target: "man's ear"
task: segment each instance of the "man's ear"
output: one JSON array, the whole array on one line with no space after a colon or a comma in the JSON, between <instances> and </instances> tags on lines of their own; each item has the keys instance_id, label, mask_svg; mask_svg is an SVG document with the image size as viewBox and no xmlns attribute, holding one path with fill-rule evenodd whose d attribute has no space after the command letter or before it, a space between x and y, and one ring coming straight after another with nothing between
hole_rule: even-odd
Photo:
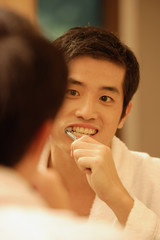
<instances>
[{"instance_id":1,"label":"man's ear","mask_svg":"<svg viewBox=\"0 0 160 240\"><path fill-rule=\"evenodd\" d=\"M127 106L125 114L121 119L118 126L118 129L121 129L123 127L124 123L126 120L128 116L131 111L133 105L131 100L128 104L128 106Z\"/></svg>"},{"instance_id":2,"label":"man's ear","mask_svg":"<svg viewBox=\"0 0 160 240\"><path fill-rule=\"evenodd\" d=\"M43 123L32 141L29 151L34 155L35 155L35 159L39 159L39 157L48 138L51 132L51 130L53 126L53 121L49 120Z\"/></svg>"},{"instance_id":3,"label":"man's ear","mask_svg":"<svg viewBox=\"0 0 160 240\"><path fill-rule=\"evenodd\" d=\"M19 163L16 164L15 169L16 170L28 180L30 181L35 173L35 171L37 168L38 163L44 146L51 132L52 124L53 126L53 121L49 120L46 120L41 126L34 137L33 138L29 147L19 162Z\"/></svg>"}]
</instances>

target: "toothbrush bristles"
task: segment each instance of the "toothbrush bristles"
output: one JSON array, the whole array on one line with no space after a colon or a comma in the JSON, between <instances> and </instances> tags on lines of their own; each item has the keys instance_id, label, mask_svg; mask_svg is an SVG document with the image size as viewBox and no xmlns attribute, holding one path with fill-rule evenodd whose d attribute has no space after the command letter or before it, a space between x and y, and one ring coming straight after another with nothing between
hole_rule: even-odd
<instances>
[{"instance_id":1,"label":"toothbrush bristles","mask_svg":"<svg viewBox=\"0 0 160 240\"><path fill-rule=\"evenodd\" d=\"M71 140L75 140L79 138L75 136L75 135L68 131L68 129L65 129L65 133L73 139Z\"/></svg>"}]
</instances>

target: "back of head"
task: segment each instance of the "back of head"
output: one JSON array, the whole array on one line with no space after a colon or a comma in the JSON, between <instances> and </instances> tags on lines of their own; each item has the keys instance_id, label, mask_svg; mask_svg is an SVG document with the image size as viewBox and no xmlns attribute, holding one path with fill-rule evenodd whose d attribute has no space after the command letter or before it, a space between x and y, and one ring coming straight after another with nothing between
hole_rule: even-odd
<instances>
[{"instance_id":1,"label":"back of head","mask_svg":"<svg viewBox=\"0 0 160 240\"><path fill-rule=\"evenodd\" d=\"M132 51L115 36L115 35L104 28L101 27L87 26L78 27L72 28L65 33L54 41L54 45L60 49L65 54L65 58L67 63L76 57L85 55L90 56L97 59L101 59L111 61L116 64L123 66L126 70L126 73L123 85L124 98L124 102L122 116L125 114L126 107L136 91L138 87L139 81L139 65L135 56Z\"/></svg>"},{"instance_id":2,"label":"back of head","mask_svg":"<svg viewBox=\"0 0 160 240\"><path fill-rule=\"evenodd\" d=\"M13 166L18 162L29 146L33 138L44 121L54 118L63 100L67 82L67 68L62 54L47 40L37 32L29 22L16 14L2 9L0 9L0 163L9 166Z\"/></svg>"}]
</instances>

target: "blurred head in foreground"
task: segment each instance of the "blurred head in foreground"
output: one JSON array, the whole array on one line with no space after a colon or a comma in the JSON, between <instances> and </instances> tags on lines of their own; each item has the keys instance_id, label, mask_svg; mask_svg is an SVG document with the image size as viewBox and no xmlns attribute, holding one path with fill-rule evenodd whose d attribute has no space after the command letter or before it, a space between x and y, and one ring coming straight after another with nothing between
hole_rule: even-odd
<instances>
[{"instance_id":1,"label":"blurred head in foreground","mask_svg":"<svg viewBox=\"0 0 160 240\"><path fill-rule=\"evenodd\" d=\"M32 140L38 133L46 121L53 120L63 100L67 82L67 68L62 55L51 43L38 33L30 23L25 19L11 12L1 9L0 10L0 164L8 166L13 166L17 164L30 146Z\"/></svg>"}]
</instances>

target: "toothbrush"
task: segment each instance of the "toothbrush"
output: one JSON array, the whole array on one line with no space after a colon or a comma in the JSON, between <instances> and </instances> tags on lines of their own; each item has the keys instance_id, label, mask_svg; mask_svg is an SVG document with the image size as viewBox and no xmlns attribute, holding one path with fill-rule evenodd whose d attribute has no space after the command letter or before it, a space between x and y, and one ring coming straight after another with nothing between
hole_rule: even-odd
<instances>
[{"instance_id":1,"label":"toothbrush","mask_svg":"<svg viewBox=\"0 0 160 240\"><path fill-rule=\"evenodd\" d=\"M75 135L68 131L68 129L65 129L65 133L69 136L71 136L69 137L73 140L75 140L79 138L75 136Z\"/></svg>"},{"instance_id":2,"label":"toothbrush","mask_svg":"<svg viewBox=\"0 0 160 240\"><path fill-rule=\"evenodd\" d=\"M73 140L75 140L79 138L75 136L75 135L68 131L68 129L65 129L65 133L69 136L71 136L69 137ZM87 173L89 170L89 173L92 172L91 168L86 168Z\"/></svg>"}]
</instances>

